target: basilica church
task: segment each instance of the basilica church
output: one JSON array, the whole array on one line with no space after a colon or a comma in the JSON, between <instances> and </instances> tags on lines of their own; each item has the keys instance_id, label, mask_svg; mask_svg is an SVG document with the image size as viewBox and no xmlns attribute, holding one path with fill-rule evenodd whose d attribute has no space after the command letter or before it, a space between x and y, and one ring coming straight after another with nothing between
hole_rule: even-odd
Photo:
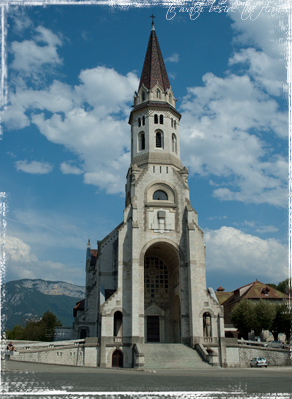
<instances>
[{"instance_id":1,"label":"basilica church","mask_svg":"<svg viewBox=\"0 0 292 399\"><path fill-rule=\"evenodd\" d=\"M129 117L131 129L131 161L126 178L125 193L125 207L122 223L98 243L98 249L91 249L89 240L87 249L86 272L86 291L85 300L79 302L74 309L74 338L85 338L86 342L96 345L98 353L96 366L105 367L119 366L124 367L143 367L150 359L146 347L155 344L157 349L172 344L176 351L185 346L192 354L197 353L207 362L223 366L226 361L223 309L217 301L213 289L206 289L205 255L204 235L198 224L198 215L191 205L188 181L188 169L182 165L180 157L180 114L176 109L176 100L170 84L153 22L138 89L134 94L134 105Z\"/></svg>"}]
</instances>

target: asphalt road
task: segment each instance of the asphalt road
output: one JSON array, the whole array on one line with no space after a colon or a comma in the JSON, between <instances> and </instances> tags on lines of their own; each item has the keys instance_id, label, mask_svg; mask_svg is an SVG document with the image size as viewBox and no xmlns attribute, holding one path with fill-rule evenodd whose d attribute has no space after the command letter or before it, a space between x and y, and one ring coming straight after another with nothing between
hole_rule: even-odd
<instances>
[{"instance_id":1,"label":"asphalt road","mask_svg":"<svg viewBox=\"0 0 292 399\"><path fill-rule=\"evenodd\" d=\"M19 362L9 360L2 363L1 399L20 398L60 398L64 399L101 397L108 398L131 398L135 397L152 398L161 397L161 393L168 393L167 397L177 398L202 397L222 398L253 397L292 397L292 367L270 367L261 369L253 368L238 369L232 368L215 368L200 370L158 370L144 371L121 369L106 369L49 365ZM144 394L138 395L138 391Z\"/></svg>"}]
</instances>

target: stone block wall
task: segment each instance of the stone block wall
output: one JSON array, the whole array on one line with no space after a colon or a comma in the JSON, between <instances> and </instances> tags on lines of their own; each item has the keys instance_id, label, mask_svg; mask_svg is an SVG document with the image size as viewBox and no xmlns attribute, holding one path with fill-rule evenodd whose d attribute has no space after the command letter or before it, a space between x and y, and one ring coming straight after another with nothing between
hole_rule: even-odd
<instances>
[{"instance_id":1,"label":"stone block wall","mask_svg":"<svg viewBox=\"0 0 292 399\"><path fill-rule=\"evenodd\" d=\"M10 360L20 361L24 361L36 363L53 364L72 366L76 366L97 367L98 358L99 354L99 349L96 345L91 347L87 347L83 345L73 345L71 346L49 347L25 349L21 349L10 356Z\"/></svg>"},{"instance_id":2,"label":"stone block wall","mask_svg":"<svg viewBox=\"0 0 292 399\"><path fill-rule=\"evenodd\" d=\"M227 357L227 363L228 367L250 367L250 362L252 358L257 357L266 357L269 366L292 366L292 354L289 350L269 348L262 347L240 346L238 345L233 347L226 347Z\"/></svg>"}]
</instances>

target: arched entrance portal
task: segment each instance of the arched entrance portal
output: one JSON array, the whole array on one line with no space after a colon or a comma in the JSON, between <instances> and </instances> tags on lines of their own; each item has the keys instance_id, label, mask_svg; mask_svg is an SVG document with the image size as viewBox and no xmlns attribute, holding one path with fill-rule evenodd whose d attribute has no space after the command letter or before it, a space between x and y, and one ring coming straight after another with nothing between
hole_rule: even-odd
<instances>
[{"instance_id":1,"label":"arched entrance portal","mask_svg":"<svg viewBox=\"0 0 292 399\"><path fill-rule=\"evenodd\" d=\"M179 290L179 258L178 251L168 243L160 242L154 244L146 251L144 259L144 302L145 324L145 342L167 342L172 343L181 341L180 293Z\"/></svg>"}]
</instances>

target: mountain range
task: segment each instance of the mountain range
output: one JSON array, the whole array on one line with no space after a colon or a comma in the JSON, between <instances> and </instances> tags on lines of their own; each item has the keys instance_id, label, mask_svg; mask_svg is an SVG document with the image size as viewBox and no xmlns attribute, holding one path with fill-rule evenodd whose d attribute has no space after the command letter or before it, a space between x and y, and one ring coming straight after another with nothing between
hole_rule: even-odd
<instances>
[{"instance_id":1,"label":"mountain range","mask_svg":"<svg viewBox=\"0 0 292 399\"><path fill-rule=\"evenodd\" d=\"M2 287L2 296L1 300L2 312L2 324L3 330L11 329L16 325L20 325L24 326L26 321L30 319L38 320L48 310L54 313L64 327L72 327L73 321L73 309L77 302L84 298L85 294L85 287L79 286L64 282L56 281L52 281L23 279L5 283Z\"/></svg>"}]
</instances>

